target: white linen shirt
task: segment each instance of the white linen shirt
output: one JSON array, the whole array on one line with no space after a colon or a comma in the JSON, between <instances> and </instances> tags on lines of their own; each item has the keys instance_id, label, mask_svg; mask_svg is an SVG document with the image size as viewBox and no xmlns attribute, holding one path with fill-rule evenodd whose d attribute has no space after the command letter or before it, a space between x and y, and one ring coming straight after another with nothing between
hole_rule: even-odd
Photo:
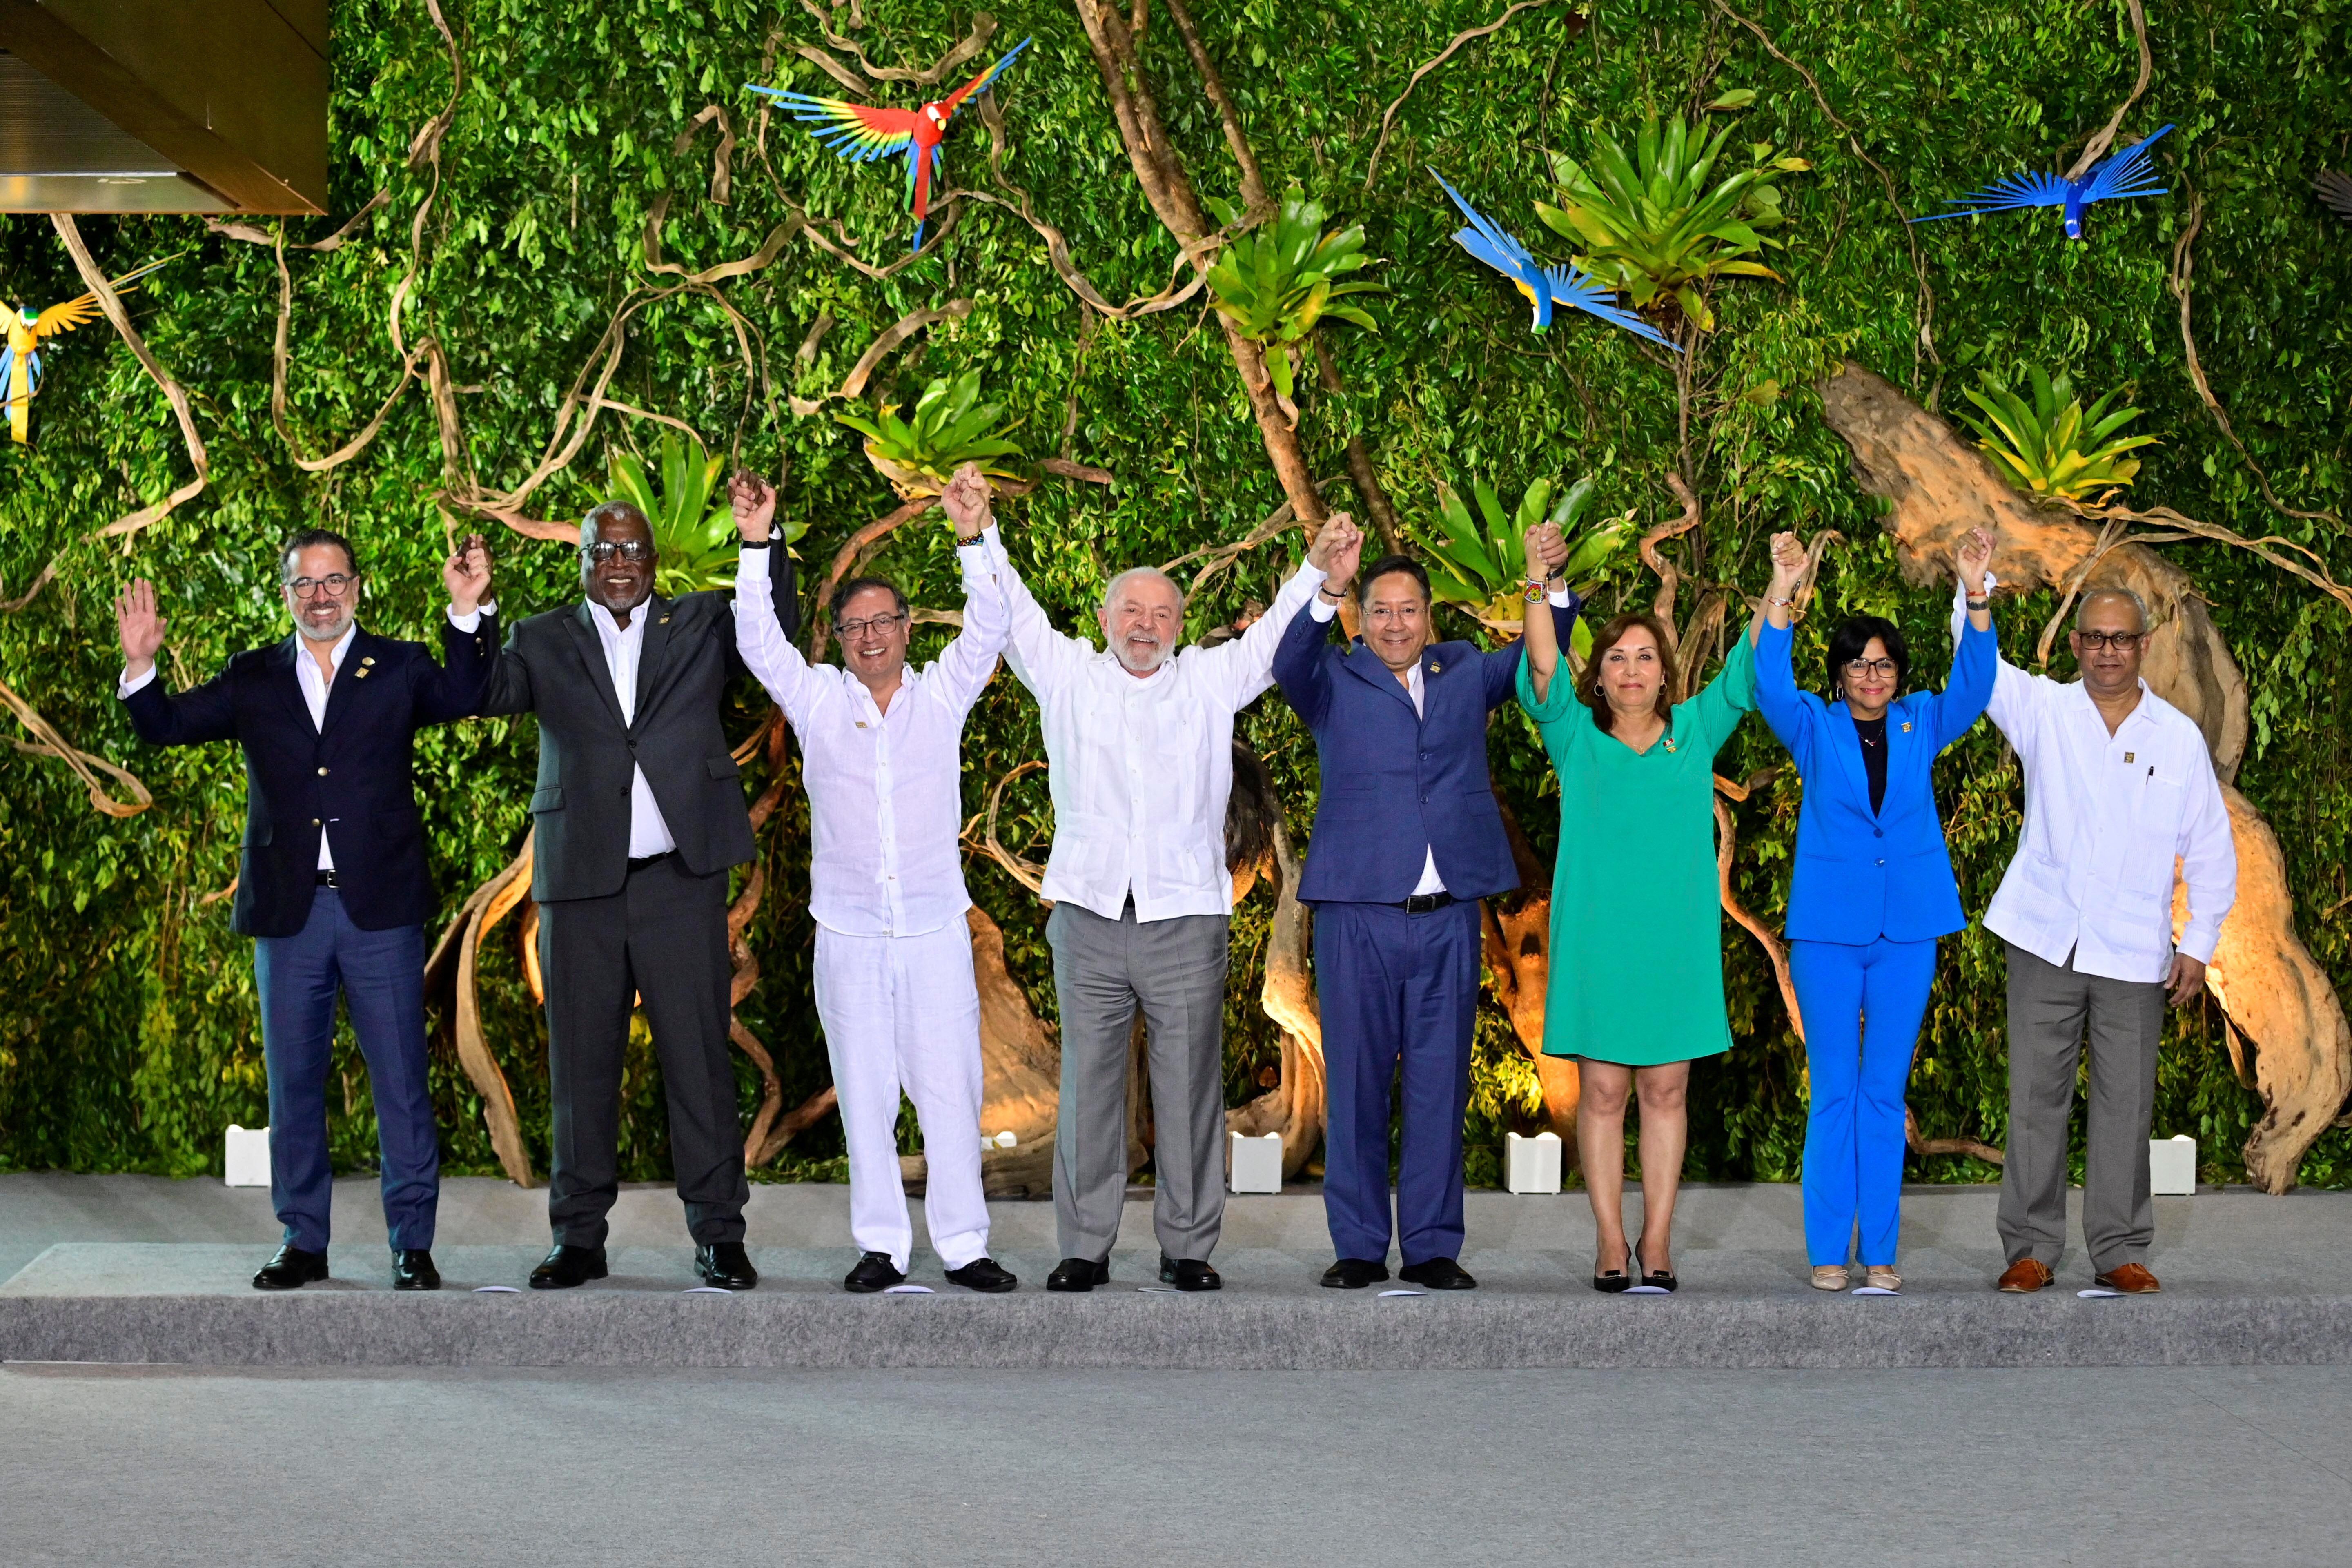
<instances>
[{"instance_id":1,"label":"white linen shirt","mask_svg":"<svg viewBox=\"0 0 2352 1568\"><path fill-rule=\"evenodd\" d=\"M2189 914L2177 951L2209 963L2236 892L2236 858L2228 814L2202 733L2189 719L2141 684L2141 700L2112 734L2081 682L2059 683L2001 662L1988 710L2020 758L2025 779L2024 822L2018 850L1983 919L1987 930L2051 963L2088 974L2140 983L2166 981L2174 948L2172 917L2176 856L2188 889Z\"/></svg>"},{"instance_id":2,"label":"white linen shirt","mask_svg":"<svg viewBox=\"0 0 2352 1568\"><path fill-rule=\"evenodd\" d=\"M626 628L619 626L611 612L603 605L587 601L625 726L633 723L647 605L638 605ZM677 847L641 766L633 763L628 858L634 860L667 854Z\"/></svg>"},{"instance_id":3,"label":"white linen shirt","mask_svg":"<svg viewBox=\"0 0 2352 1568\"><path fill-rule=\"evenodd\" d=\"M739 653L788 717L799 736L812 821L811 915L825 930L850 936L913 936L939 931L960 920L971 904L963 878L961 848L961 733L969 710L992 675L1006 636L1007 607L982 542L959 548L966 596L964 627L930 665L907 669L886 713L851 671L835 666L811 666L784 636L773 608L769 550L743 551L736 577Z\"/></svg>"},{"instance_id":4,"label":"white linen shirt","mask_svg":"<svg viewBox=\"0 0 2352 1568\"><path fill-rule=\"evenodd\" d=\"M1272 662L1284 630L1326 578L1310 560L1285 583L1270 609L1239 637L1213 647L1181 647L1148 679L1131 676L1110 652L1055 630L996 543L991 545L992 563L1008 595L1011 619L1007 660L1041 705L1055 828L1042 893L1049 900L1073 902L1108 920L1118 920L1130 895L1139 923L1192 915L1230 915L1232 886L1225 862L1224 821L1231 789L1233 716L1272 685Z\"/></svg>"}]
</instances>

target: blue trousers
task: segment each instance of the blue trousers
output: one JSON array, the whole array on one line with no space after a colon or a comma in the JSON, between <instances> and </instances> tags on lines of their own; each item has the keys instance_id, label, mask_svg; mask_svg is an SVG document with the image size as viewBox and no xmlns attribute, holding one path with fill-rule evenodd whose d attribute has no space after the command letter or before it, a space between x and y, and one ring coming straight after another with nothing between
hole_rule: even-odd
<instances>
[{"instance_id":1,"label":"blue trousers","mask_svg":"<svg viewBox=\"0 0 2352 1568\"><path fill-rule=\"evenodd\" d=\"M1858 1225L1860 1261L1867 1267L1896 1262L1900 1190L1906 1140L1906 1093L1910 1065L1933 981L1937 949L1935 940L1898 942L1882 938L1864 947L1805 940L1790 942L1790 971L1806 1026L1811 1104L1802 1169L1803 1211L1809 1261L1815 1266L1847 1263Z\"/></svg>"},{"instance_id":2,"label":"blue trousers","mask_svg":"<svg viewBox=\"0 0 2352 1568\"><path fill-rule=\"evenodd\" d=\"M1315 956L1328 1092L1324 1190L1328 1223L1338 1257L1385 1260L1391 1236L1388 1153L1391 1086L1402 1066L1402 1139L1396 1194L1396 1235L1405 1265L1458 1257L1465 1238L1463 1140L1481 959L1480 904L1473 900L1417 915L1387 905L1328 902L1315 905Z\"/></svg>"},{"instance_id":3,"label":"blue trousers","mask_svg":"<svg viewBox=\"0 0 2352 1568\"><path fill-rule=\"evenodd\" d=\"M336 889L320 887L302 931L290 937L257 939L255 967L261 1001L269 1100L272 1201L287 1244L310 1252L328 1250L331 1186L325 1096L331 1061L338 992L345 1002L367 1068L378 1121L382 1197L392 1250L431 1247L437 1207L438 1152L435 1115L428 1089L423 974L425 946L421 925L367 931L353 925Z\"/></svg>"}]
</instances>

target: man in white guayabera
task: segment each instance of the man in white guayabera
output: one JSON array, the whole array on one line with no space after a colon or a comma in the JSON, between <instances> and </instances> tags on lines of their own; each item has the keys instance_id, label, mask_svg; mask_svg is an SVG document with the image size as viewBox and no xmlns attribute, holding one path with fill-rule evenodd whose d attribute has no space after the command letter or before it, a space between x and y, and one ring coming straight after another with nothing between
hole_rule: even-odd
<instances>
[{"instance_id":1,"label":"man in white guayabera","mask_svg":"<svg viewBox=\"0 0 2352 1568\"><path fill-rule=\"evenodd\" d=\"M812 821L811 912L816 923L814 988L849 1153L852 1238L864 1254L843 1282L850 1292L878 1292L904 1281L913 1245L895 1136L902 1089L916 1110L927 1155L926 1229L950 1283L990 1294L1014 1289L1017 1279L989 1258L979 1125L983 1094L979 1015L961 858L961 733L970 709L992 675L1006 636L1007 605L982 538L990 520L987 480L970 464L955 475L941 503L956 528L966 595L963 628L929 666L908 668L910 614L903 592L885 579L857 576L838 585L824 610L841 643L845 668L810 665L786 638L772 602L769 560L775 493L763 479L740 472L729 484L733 513L744 543L736 583L739 652L799 732Z\"/></svg>"},{"instance_id":2,"label":"man in white guayabera","mask_svg":"<svg viewBox=\"0 0 2352 1568\"><path fill-rule=\"evenodd\" d=\"M1223 832L1231 788L1233 716L1272 685L1271 665L1284 630L1328 576L1352 576L1362 536L1345 515L1334 515L1266 613L1241 637L1214 647L1180 650L1183 594L1163 572L1136 567L1112 578L1097 616L1107 647L1057 633L1000 551L990 552L1010 603L1008 661L1041 705L1055 828L1042 893L1055 905L1047 925L1061 1022L1061 1078L1053 1187L1061 1260L1047 1280L1048 1290L1084 1291L1106 1282L1125 1196L1130 1031L1139 1010L1146 1026L1156 1138L1154 1224L1160 1249L1160 1280L1183 1290L1218 1289L1222 1280L1207 1260L1219 1237L1223 1203L1222 1019L1232 899Z\"/></svg>"}]
</instances>

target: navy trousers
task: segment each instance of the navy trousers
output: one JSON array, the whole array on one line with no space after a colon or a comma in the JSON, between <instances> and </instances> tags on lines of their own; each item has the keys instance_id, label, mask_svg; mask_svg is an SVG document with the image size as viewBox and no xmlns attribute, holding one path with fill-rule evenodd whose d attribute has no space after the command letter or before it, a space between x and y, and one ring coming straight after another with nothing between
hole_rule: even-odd
<instances>
[{"instance_id":1,"label":"navy trousers","mask_svg":"<svg viewBox=\"0 0 2352 1568\"><path fill-rule=\"evenodd\" d=\"M1328 1223L1338 1257L1385 1260L1391 1236L1389 1173L1390 1091L1402 1066L1402 1139L1396 1194L1396 1235L1404 1265L1458 1257L1465 1238L1463 1141L1481 960L1480 905L1472 900L1416 915L1389 905L1322 901L1314 907L1315 953L1328 1094L1324 1188Z\"/></svg>"},{"instance_id":2,"label":"navy trousers","mask_svg":"<svg viewBox=\"0 0 2352 1568\"><path fill-rule=\"evenodd\" d=\"M382 1197L392 1250L431 1247L437 1207L438 1153L435 1115L429 1093L423 985L424 932L418 924L367 931L353 925L336 889L320 887L303 931L292 936L257 938L255 969L262 1003L265 1058L269 1094L272 1201L288 1245L319 1253L329 1247L331 1186L325 1096L331 1061L338 992L345 1002L367 1068L378 1123Z\"/></svg>"},{"instance_id":3,"label":"navy trousers","mask_svg":"<svg viewBox=\"0 0 2352 1568\"><path fill-rule=\"evenodd\" d=\"M1812 1265L1844 1265L1859 1234L1860 1262L1892 1267L1896 1261L1900 1188L1906 1145L1906 1093L1910 1067L1936 970L1937 941L1897 942L1882 938L1866 946L1800 940L1789 943L1791 976L1805 1021L1811 1100L1801 1183L1808 1255Z\"/></svg>"}]
</instances>

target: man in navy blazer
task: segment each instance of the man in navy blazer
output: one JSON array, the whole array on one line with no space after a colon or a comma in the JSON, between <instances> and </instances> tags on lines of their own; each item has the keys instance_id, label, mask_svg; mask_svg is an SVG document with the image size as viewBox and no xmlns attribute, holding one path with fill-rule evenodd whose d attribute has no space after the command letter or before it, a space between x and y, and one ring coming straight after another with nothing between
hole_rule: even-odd
<instances>
[{"instance_id":1,"label":"man in navy blazer","mask_svg":"<svg viewBox=\"0 0 2352 1568\"><path fill-rule=\"evenodd\" d=\"M248 784L247 816L231 920L234 931L254 936L269 1099L272 1203L284 1228L281 1247L252 1280L257 1289L289 1289L326 1277L331 1180L325 1103L340 990L365 1058L379 1125L382 1192L396 1289L437 1289L440 1281L430 1255L437 1203L437 1139L428 1087L423 987L424 923L436 907L412 771L415 731L473 714L496 657L487 548L471 535L442 568L450 601L439 663L424 644L376 637L355 625L362 574L349 542L329 530L299 532L279 553L282 593L295 632L274 645L236 654L219 676L174 697L163 689L153 666L164 635L152 584L134 580L115 603L126 666L117 691L142 741L166 746L235 740L244 750Z\"/></svg>"},{"instance_id":2,"label":"man in navy blazer","mask_svg":"<svg viewBox=\"0 0 2352 1568\"><path fill-rule=\"evenodd\" d=\"M1273 666L1282 690L1317 738L1323 789L1298 897L1314 907L1315 958L1328 1077L1325 1202L1337 1259L1320 1283L1354 1289L1385 1279L1391 1231L1388 1172L1390 1089L1402 1062L1403 1122L1395 1225L1404 1279L1433 1289L1475 1288L1457 1260L1464 1238L1463 1132L1481 960L1480 900L1516 889L1518 878L1487 770L1487 715L1511 697L1521 649L1517 640L1488 653L1467 642L1432 643L1432 600L1426 570L1406 556L1388 556L1369 568L1356 592L1364 635L1341 649L1327 635L1349 584L1327 581L1309 610L1288 627ZM1528 603L1548 598L1564 643L1578 606L1564 584L1530 584ZM1564 546L1545 557L1552 569L1565 564Z\"/></svg>"}]
</instances>

